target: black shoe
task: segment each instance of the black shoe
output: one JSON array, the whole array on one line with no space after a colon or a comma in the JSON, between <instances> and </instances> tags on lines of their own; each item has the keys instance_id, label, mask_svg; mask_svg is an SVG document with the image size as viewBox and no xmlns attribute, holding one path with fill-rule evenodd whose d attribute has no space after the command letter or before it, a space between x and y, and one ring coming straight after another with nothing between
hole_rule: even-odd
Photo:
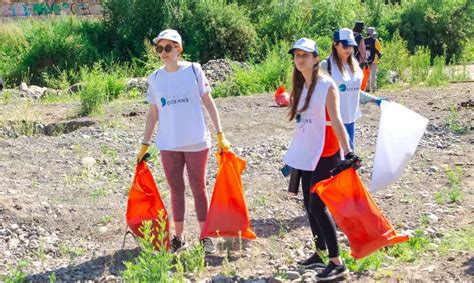
<instances>
[{"instance_id":1,"label":"black shoe","mask_svg":"<svg viewBox=\"0 0 474 283\"><path fill-rule=\"evenodd\" d=\"M206 237L200 240L202 246L203 246L205 254L207 255L214 254L216 251L216 249L211 239L212 238Z\"/></svg>"},{"instance_id":2,"label":"black shoe","mask_svg":"<svg viewBox=\"0 0 474 283\"><path fill-rule=\"evenodd\" d=\"M184 239L179 238L175 236L174 236L171 242L171 252L174 253L184 250L188 247L188 243L184 241Z\"/></svg>"},{"instance_id":3,"label":"black shoe","mask_svg":"<svg viewBox=\"0 0 474 283\"><path fill-rule=\"evenodd\" d=\"M301 266L305 268L310 268L315 267L324 268L325 266L321 258L317 252L314 253L308 258L304 260L298 261L297 263Z\"/></svg>"},{"instance_id":4,"label":"black shoe","mask_svg":"<svg viewBox=\"0 0 474 283\"><path fill-rule=\"evenodd\" d=\"M346 266L343 262L342 265L337 265L330 261L327 267L321 272L316 275L316 279L321 281L325 281L332 280L342 277L343 277L350 272L349 271Z\"/></svg>"}]
</instances>

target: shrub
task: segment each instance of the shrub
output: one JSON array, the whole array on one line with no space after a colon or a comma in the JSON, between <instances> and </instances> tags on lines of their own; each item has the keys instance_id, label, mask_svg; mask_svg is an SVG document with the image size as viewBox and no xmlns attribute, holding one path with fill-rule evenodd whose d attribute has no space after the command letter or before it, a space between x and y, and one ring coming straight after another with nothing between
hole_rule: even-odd
<instances>
[{"instance_id":1,"label":"shrub","mask_svg":"<svg viewBox=\"0 0 474 283\"><path fill-rule=\"evenodd\" d=\"M402 39L397 31L394 35L391 41L381 43L383 44L382 48L383 56L380 60L378 67L378 84L380 88L390 83L389 79L390 71L394 71L397 77L401 80L406 80L407 75L405 71L408 67L410 63L409 58L410 56L406 46L406 41Z\"/></svg>"},{"instance_id":2,"label":"shrub","mask_svg":"<svg viewBox=\"0 0 474 283\"><path fill-rule=\"evenodd\" d=\"M88 115L95 111L99 111L104 103L117 98L124 90L124 85L128 72L128 68L118 65L118 64L107 67L104 69L100 63L96 63L92 68L82 67L80 71L82 87L79 93L81 100L81 115Z\"/></svg>"},{"instance_id":3,"label":"shrub","mask_svg":"<svg viewBox=\"0 0 474 283\"><path fill-rule=\"evenodd\" d=\"M182 26L182 35L186 44L184 47L186 53L190 55L192 60L199 60L203 63L211 59L226 58L239 61L243 61L253 57L256 44L257 35L254 29L244 11L235 4L227 5L215 3L217 1L203 1L196 4L193 8L192 15L185 17Z\"/></svg>"},{"instance_id":4,"label":"shrub","mask_svg":"<svg viewBox=\"0 0 474 283\"><path fill-rule=\"evenodd\" d=\"M428 76L430 69L430 50L426 47L417 47L414 55L410 59L411 70L410 77L410 82L414 83L418 83L426 80Z\"/></svg>"},{"instance_id":5,"label":"shrub","mask_svg":"<svg viewBox=\"0 0 474 283\"><path fill-rule=\"evenodd\" d=\"M417 46L427 46L431 51L432 58L443 55L446 47L446 59L449 61L453 55L460 56L467 41L472 39L474 32L474 3L470 0L445 1L443 0L420 0L416 1L409 1L403 2L401 14L387 25L388 31L393 32L398 28L402 37L407 40L409 50L413 53Z\"/></svg>"}]
</instances>

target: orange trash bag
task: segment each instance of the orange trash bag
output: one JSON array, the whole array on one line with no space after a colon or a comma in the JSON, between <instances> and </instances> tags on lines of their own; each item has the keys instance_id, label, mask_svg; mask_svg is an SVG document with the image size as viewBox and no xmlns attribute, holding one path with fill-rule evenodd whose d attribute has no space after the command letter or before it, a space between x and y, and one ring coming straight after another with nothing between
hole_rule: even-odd
<instances>
[{"instance_id":1,"label":"orange trash bag","mask_svg":"<svg viewBox=\"0 0 474 283\"><path fill-rule=\"evenodd\" d=\"M145 160L137 165L135 174L131 188L129 192L126 216L127 225L134 234L139 237L143 237L143 235L139 229L142 225L142 221L151 220L152 222L152 233L154 236L154 244L157 249L163 246L168 250L170 246L169 237L169 222L167 213L150 170ZM160 233L162 238L160 240Z\"/></svg>"},{"instance_id":2,"label":"orange trash bag","mask_svg":"<svg viewBox=\"0 0 474 283\"><path fill-rule=\"evenodd\" d=\"M408 236L397 234L395 230L379 209L373 199L364 186L356 172L353 168L349 168L336 175L337 176L319 182L312 187L311 191L318 194L329 210L338 226L348 238L351 250L351 254L354 258L359 259L367 256L381 248L386 246L404 242L408 240Z\"/></svg>"},{"instance_id":3,"label":"orange trash bag","mask_svg":"<svg viewBox=\"0 0 474 283\"><path fill-rule=\"evenodd\" d=\"M289 105L289 96L285 89L285 87L284 85L280 85L277 89L274 95L274 99L276 104L281 107L285 107Z\"/></svg>"},{"instance_id":4,"label":"orange trash bag","mask_svg":"<svg viewBox=\"0 0 474 283\"><path fill-rule=\"evenodd\" d=\"M368 80L369 82L370 72L370 68L367 66L366 65L363 69L363 79L361 85L360 90L365 91L367 86Z\"/></svg>"},{"instance_id":5,"label":"orange trash bag","mask_svg":"<svg viewBox=\"0 0 474 283\"><path fill-rule=\"evenodd\" d=\"M250 229L250 219L244 198L242 181L241 176L246 165L245 161L239 158L232 152L222 152L221 156L216 154L219 167L210 206L203 230L200 235L201 239L205 237L240 237L246 239L256 239L256 234Z\"/></svg>"}]
</instances>

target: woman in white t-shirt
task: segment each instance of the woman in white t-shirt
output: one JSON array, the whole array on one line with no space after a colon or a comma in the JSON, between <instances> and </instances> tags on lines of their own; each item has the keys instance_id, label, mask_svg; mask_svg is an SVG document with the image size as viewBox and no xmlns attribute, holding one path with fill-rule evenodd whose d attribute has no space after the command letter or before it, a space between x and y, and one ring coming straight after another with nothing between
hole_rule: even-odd
<instances>
[{"instance_id":1,"label":"woman in white t-shirt","mask_svg":"<svg viewBox=\"0 0 474 283\"><path fill-rule=\"evenodd\" d=\"M340 256L335 225L325 205L317 194L310 192L311 187L318 182L331 176L330 171L340 163L340 149L344 152L347 164L358 160L350 148L340 113L338 90L333 80L328 76L319 74L319 56L316 44L312 39L300 38L289 51L293 56L295 66L293 74L293 84L290 99L290 110L289 115L290 121L296 119L297 126L290 145L284 157L284 163L300 173L302 178L302 186L305 208L307 212L313 236L322 239L328 250L330 261L323 271L317 274L317 280L332 280L347 274L348 270ZM305 267L316 266L325 266L317 250L308 259L298 262Z\"/></svg>"},{"instance_id":2,"label":"woman in white t-shirt","mask_svg":"<svg viewBox=\"0 0 474 283\"><path fill-rule=\"evenodd\" d=\"M321 69L331 76L337 85L340 95L340 110L343 122L349 136L350 147L354 150L355 130L355 122L361 115L359 103L364 104L368 102L373 102L379 106L383 98L370 95L360 90L363 78L363 73L357 61L353 56L353 46L357 46L352 30L346 28L342 28L335 31L333 37L332 53L326 60L321 61Z\"/></svg>"},{"instance_id":3,"label":"woman in white t-shirt","mask_svg":"<svg viewBox=\"0 0 474 283\"><path fill-rule=\"evenodd\" d=\"M230 150L230 145L223 134L218 111L210 94L211 90L207 79L199 64L179 60L183 51L181 37L177 31L169 29L161 32L153 41L156 45L156 49L164 66L152 73L148 78L148 87L147 100L150 104L147 116L143 142L137 157L138 163L142 160L149 147L155 126L159 121L156 133L155 143L160 152L163 167L170 190L175 234L171 242L171 250L175 252L187 248L187 243L183 240L185 205L185 198L184 167L186 167L193 196L199 226L202 229L207 216L208 208L208 200L206 188L206 172L209 150L211 145L210 134L205 121L202 104L206 108L217 132L218 153ZM200 239L206 254L215 253L215 248L210 238Z\"/></svg>"}]
</instances>

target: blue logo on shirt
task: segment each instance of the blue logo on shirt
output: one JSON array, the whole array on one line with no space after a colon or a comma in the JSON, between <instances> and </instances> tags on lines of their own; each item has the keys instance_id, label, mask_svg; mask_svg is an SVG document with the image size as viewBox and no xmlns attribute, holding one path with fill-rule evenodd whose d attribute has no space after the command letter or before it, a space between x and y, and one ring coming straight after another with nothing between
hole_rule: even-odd
<instances>
[{"instance_id":1,"label":"blue logo on shirt","mask_svg":"<svg viewBox=\"0 0 474 283\"><path fill-rule=\"evenodd\" d=\"M345 84L341 84L339 87L339 90L342 92L346 91L347 88Z\"/></svg>"},{"instance_id":2,"label":"blue logo on shirt","mask_svg":"<svg viewBox=\"0 0 474 283\"><path fill-rule=\"evenodd\" d=\"M166 104L166 100L163 96L160 100L160 101L162 105L163 108Z\"/></svg>"}]
</instances>

